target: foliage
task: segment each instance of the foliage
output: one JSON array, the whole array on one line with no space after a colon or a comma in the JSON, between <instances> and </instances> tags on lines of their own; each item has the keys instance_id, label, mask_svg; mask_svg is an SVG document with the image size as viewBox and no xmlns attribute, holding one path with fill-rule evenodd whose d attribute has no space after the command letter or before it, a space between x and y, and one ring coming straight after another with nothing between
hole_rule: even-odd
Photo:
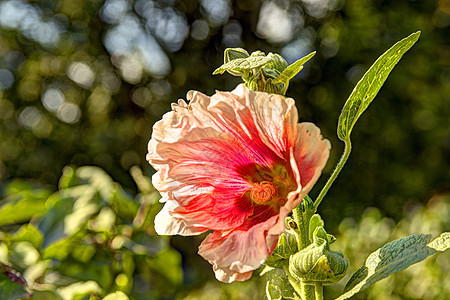
<instances>
[{"instance_id":1,"label":"foliage","mask_svg":"<svg viewBox=\"0 0 450 300\"><path fill-rule=\"evenodd\" d=\"M32 209L27 216L23 216L21 209L9 213L11 218L18 214L17 221L3 222L1 227L4 232L0 239L1 260L15 268L25 279L33 295L32 299L85 299L85 295L91 295L91 299L97 299L112 293L107 299L125 299L119 291L136 299L160 299L175 293L182 284L181 254L169 247L168 240L152 233L152 219L159 208L157 204L160 195L152 189L133 197L99 168L86 166L80 168L66 167L59 182L59 191L50 195L19 180L10 183L4 187L2 209L14 203L16 207L33 199L42 206L34 214ZM141 175L137 179L141 181L148 180ZM139 171L134 169L135 176L139 176ZM135 282L146 282L141 285Z\"/></svg>"},{"instance_id":2,"label":"foliage","mask_svg":"<svg viewBox=\"0 0 450 300\"><path fill-rule=\"evenodd\" d=\"M366 209L361 218L345 218L340 225L335 247L341 250L352 263L350 267L352 271L341 283L326 288L326 295L333 299L342 293L345 283L349 281L351 275L358 267L362 265L369 254L387 242L415 233L429 233L436 237L442 232L448 229L448 222L450 210L450 198L448 194L434 196L426 206L419 203L410 203L405 209L405 217L398 224L392 219L383 215L379 209L371 207ZM374 285L350 299L447 299L450 295L450 290L446 279L450 270L450 254L448 252L428 258L424 262L417 264Z\"/></svg>"}]
</instances>

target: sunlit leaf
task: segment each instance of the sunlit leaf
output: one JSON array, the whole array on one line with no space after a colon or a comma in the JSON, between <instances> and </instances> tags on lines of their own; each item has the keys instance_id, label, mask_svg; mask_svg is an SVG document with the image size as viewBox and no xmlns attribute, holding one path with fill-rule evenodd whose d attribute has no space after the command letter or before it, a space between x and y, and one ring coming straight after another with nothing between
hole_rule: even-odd
<instances>
[{"instance_id":1,"label":"sunlit leaf","mask_svg":"<svg viewBox=\"0 0 450 300\"><path fill-rule=\"evenodd\" d=\"M259 68L272 61L272 58L265 56L251 56L246 58L241 58L235 59L224 64L218 68L213 72L213 75L222 74L226 71L231 70L241 72Z\"/></svg>"},{"instance_id":2,"label":"sunlit leaf","mask_svg":"<svg viewBox=\"0 0 450 300\"><path fill-rule=\"evenodd\" d=\"M320 216L321 215L315 214L311 217L309 225L309 237L310 241L313 241L313 234L316 228L319 227L324 227L324 222Z\"/></svg>"},{"instance_id":3,"label":"sunlit leaf","mask_svg":"<svg viewBox=\"0 0 450 300\"><path fill-rule=\"evenodd\" d=\"M47 209L45 205L46 200L50 194L48 190L37 188L35 188L29 184L20 180L16 180L6 186L3 190L3 194L7 197L0 202L0 225L22 223L29 220L35 216L41 216Z\"/></svg>"},{"instance_id":4,"label":"sunlit leaf","mask_svg":"<svg viewBox=\"0 0 450 300\"><path fill-rule=\"evenodd\" d=\"M343 107L338 123L338 137L343 141L350 136L350 134L357 120L373 100L384 83L392 70L402 57L404 53L410 49L418 39L420 35L420 31L412 34L406 38L398 42L377 59L376 61L357 84Z\"/></svg>"},{"instance_id":5,"label":"sunlit leaf","mask_svg":"<svg viewBox=\"0 0 450 300\"><path fill-rule=\"evenodd\" d=\"M276 78L271 82L276 83L283 83L287 84L291 79L303 69L303 65L309 60L317 53L315 51L296 61L290 65Z\"/></svg>"},{"instance_id":6,"label":"sunlit leaf","mask_svg":"<svg viewBox=\"0 0 450 300\"><path fill-rule=\"evenodd\" d=\"M32 244L34 248L39 249L41 248L43 241L43 236L42 234L34 225L30 224L25 224L14 234L11 236L9 240L14 243L24 241L28 242Z\"/></svg>"},{"instance_id":7,"label":"sunlit leaf","mask_svg":"<svg viewBox=\"0 0 450 300\"><path fill-rule=\"evenodd\" d=\"M266 285L266 295L268 299L269 300L282 300L282 293L279 287L273 285L268 281Z\"/></svg>"},{"instance_id":8,"label":"sunlit leaf","mask_svg":"<svg viewBox=\"0 0 450 300\"><path fill-rule=\"evenodd\" d=\"M421 261L431 255L444 251L450 247L450 233L446 232L431 242L431 235L416 234L396 240L385 245L370 255L364 263L364 265L353 274L345 287L344 294L339 297L338 300L347 299L378 281L390 275L403 270L411 265Z\"/></svg>"},{"instance_id":9,"label":"sunlit leaf","mask_svg":"<svg viewBox=\"0 0 450 300\"><path fill-rule=\"evenodd\" d=\"M44 235L44 240L43 247L46 247L52 243L63 238L67 235L64 231L64 221L65 217L71 213L73 208L74 201L70 198L61 198L56 195L52 195L47 202L52 202L54 203L49 210L45 215L39 224L38 228Z\"/></svg>"},{"instance_id":10,"label":"sunlit leaf","mask_svg":"<svg viewBox=\"0 0 450 300\"><path fill-rule=\"evenodd\" d=\"M57 289L57 293L65 300L70 300L74 299L76 295L84 295L95 294L100 293L101 289L97 282L91 281L86 281L84 282L77 282L67 286Z\"/></svg>"},{"instance_id":11,"label":"sunlit leaf","mask_svg":"<svg viewBox=\"0 0 450 300\"><path fill-rule=\"evenodd\" d=\"M67 258L71 252L76 242L71 239L67 238L63 239L61 239L47 246L42 252L42 258L45 259L54 259L63 260Z\"/></svg>"}]
</instances>

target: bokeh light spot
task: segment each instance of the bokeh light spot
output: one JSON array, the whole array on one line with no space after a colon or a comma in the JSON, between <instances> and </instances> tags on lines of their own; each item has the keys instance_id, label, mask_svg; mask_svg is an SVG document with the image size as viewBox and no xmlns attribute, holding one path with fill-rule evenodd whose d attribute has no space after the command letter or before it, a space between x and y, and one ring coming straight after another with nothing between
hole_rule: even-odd
<instances>
[{"instance_id":1,"label":"bokeh light spot","mask_svg":"<svg viewBox=\"0 0 450 300\"><path fill-rule=\"evenodd\" d=\"M62 121L66 123L72 124L77 122L81 116L81 112L77 104L71 103L63 103L58 109L56 113L58 118Z\"/></svg>"},{"instance_id":2,"label":"bokeh light spot","mask_svg":"<svg viewBox=\"0 0 450 300\"><path fill-rule=\"evenodd\" d=\"M139 106L144 108L145 107L149 105L152 99L152 94L150 90L148 88L144 87L138 87L133 93L132 97L132 101L138 105Z\"/></svg>"},{"instance_id":3,"label":"bokeh light spot","mask_svg":"<svg viewBox=\"0 0 450 300\"><path fill-rule=\"evenodd\" d=\"M204 40L208 37L209 31L209 27L207 22L203 20L197 20L193 22L191 26L191 37L197 40Z\"/></svg>"},{"instance_id":4,"label":"bokeh light spot","mask_svg":"<svg viewBox=\"0 0 450 300\"><path fill-rule=\"evenodd\" d=\"M212 1L208 0L201 0L201 6L202 10L209 23L214 26L219 26L225 24L228 20L232 13L232 9L228 0L216 0Z\"/></svg>"},{"instance_id":5,"label":"bokeh light spot","mask_svg":"<svg viewBox=\"0 0 450 300\"><path fill-rule=\"evenodd\" d=\"M38 123L41 117L41 113L39 110L34 107L28 106L29 107L25 107L19 115L18 120L21 125L27 128L31 128Z\"/></svg>"},{"instance_id":6,"label":"bokeh light spot","mask_svg":"<svg viewBox=\"0 0 450 300\"><path fill-rule=\"evenodd\" d=\"M42 102L44 106L48 111L52 112L56 112L58 109L63 103L65 99L64 95L59 89L51 88L46 90L42 97Z\"/></svg>"},{"instance_id":7,"label":"bokeh light spot","mask_svg":"<svg viewBox=\"0 0 450 300\"><path fill-rule=\"evenodd\" d=\"M0 89L4 90L9 88L14 82L14 77L12 73L7 69L0 69Z\"/></svg>"},{"instance_id":8,"label":"bokeh light spot","mask_svg":"<svg viewBox=\"0 0 450 300\"><path fill-rule=\"evenodd\" d=\"M85 88L90 88L95 78L94 72L92 70L87 64L80 62L73 62L69 67L67 71L67 73L68 77L81 86Z\"/></svg>"}]
</instances>

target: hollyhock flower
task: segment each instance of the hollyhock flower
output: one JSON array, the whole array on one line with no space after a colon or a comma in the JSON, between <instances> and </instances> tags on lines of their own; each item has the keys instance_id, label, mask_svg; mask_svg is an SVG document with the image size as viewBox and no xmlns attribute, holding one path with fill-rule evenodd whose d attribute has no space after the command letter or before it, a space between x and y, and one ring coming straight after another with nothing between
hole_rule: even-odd
<instances>
[{"instance_id":1,"label":"hollyhock flower","mask_svg":"<svg viewBox=\"0 0 450 300\"><path fill-rule=\"evenodd\" d=\"M298 123L298 116L294 100L279 95L250 91L242 83L233 92L217 92L211 98L195 90L188 93L189 105L183 99L172 105L172 111L166 114L154 126L147 159L157 172L152 179L154 185L160 192L165 205L155 220L155 229L159 235L196 235L212 230L199 247L199 254L212 264L217 279L224 282L249 280L253 271L259 267L275 248L279 235L284 232L284 220L291 210L298 205L315 184L329 156L330 144L328 140L323 139L318 128L312 123Z\"/></svg>"}]
</instances>

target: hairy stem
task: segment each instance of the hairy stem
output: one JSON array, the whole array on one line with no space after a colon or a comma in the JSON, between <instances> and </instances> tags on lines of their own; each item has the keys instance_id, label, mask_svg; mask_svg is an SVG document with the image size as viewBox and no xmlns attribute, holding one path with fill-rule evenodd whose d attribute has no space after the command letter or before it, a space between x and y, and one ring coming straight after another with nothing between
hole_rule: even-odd
<instances>
[{"instance_id":1,"label":"hairy stem","mask_svg":"<svg viewBox=\"0 0 450 300\"><path fill-rule=\"evenodd\" d=\"M335 180L345 164L350 154L351 150L351 142L349 137L347 137L344 141L345 146L344 151L332 174L316 199L314 203L314 208L316 212L318 210L317 209L324 197L334 181Z\"/></svg>"},{"instance_id":2,"label":"hairy stem","mask_svg":"<svg viewBox=\"0 0 450 300\"><path fill-rule=\"evenodd\" d=\"M321 283L315 283L315 300L323 300L323 287Z\"/></svg>"},{"instance_id":3,"label":"hairy stem","mask_svg":"<svg viewBox=\"0 0 450 300\"><path fill-rule=\"evenodd\" d=\"M285 265L284 268L284 270L288 278L289 282L294 289L296 293L300 296L302 295L302 288L299 282L293 277L289 271L289 269L287 265ZM303 298L301 299L303 300Z\"/></svg>"},{"instance_id":4,"label":"hairy stem","mask_svg":"<svg viewBox=\"0 0 450 300\"><path fill-rule=\"evenodd\" d=\"M303 283L301 284L302 290L302 296L301 294L302 300L312 300L316 299L315 297L314 286L310 285L307 285Z\"/></svg>"},{"instance_id":5,"label":"hairy stem","mask_svg":"<svg viewBox=\"0 0 450 300\"><path fill-rule=\"evenodd\" d=\"M304 215L302 209L303 209L302 204L299 204L293 211L293 217L299 228L296 230L300 231L300 234L296 234L297 241L299 250L304 249L309 243L309 220L305 220Z\"/></svg>"}]
</instances>

